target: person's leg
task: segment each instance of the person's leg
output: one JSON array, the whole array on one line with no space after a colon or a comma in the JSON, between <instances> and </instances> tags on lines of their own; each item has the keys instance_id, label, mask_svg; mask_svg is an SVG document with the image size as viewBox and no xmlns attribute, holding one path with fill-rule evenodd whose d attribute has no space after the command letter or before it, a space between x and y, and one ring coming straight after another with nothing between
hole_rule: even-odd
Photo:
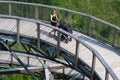
<instances>
[{"instance_id":1,"label":"person's leg","mask_svg":"<svg viewBox=\"0 0 120 80\"><path fill-rule=\"evenodd\" d=\"M53 31L55 37L56 34L56 31L57 30L53 29L49 32L50 36Z\"/></svg>"},{"instance_id":2,"label":"person's leg","mask_svg":"<svg viewBox=\"0 0 120 80\"><path fill-rule=\"evenodd\" d=\"M54 36L56 36L56 30L54 30Z\"/></svg>"},{"instance_id":3,"label":"person's leg","mask_svg":"<svg viewBox=\"0 0 120 80\"><path fill-rule=\"evenodd\" d=\"M50 36L53 31L55 37L56 34L56 31L57 30L53 29L49 32ZM57 25L57 23L51 23L51 25L56 27Z\"/></svg>"}]
</instances>

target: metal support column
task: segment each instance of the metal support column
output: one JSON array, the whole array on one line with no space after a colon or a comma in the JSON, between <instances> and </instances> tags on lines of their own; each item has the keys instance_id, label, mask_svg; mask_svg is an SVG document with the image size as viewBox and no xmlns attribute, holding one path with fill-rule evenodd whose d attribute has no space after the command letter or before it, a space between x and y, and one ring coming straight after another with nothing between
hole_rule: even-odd
<instances>
[{"instance_id":1,"label":"metal support column","mask_svg":"<svg viewBox=\"0 0 120 80\"><path fill-rule=\"evenodd\" d=\"M63 80L66 80L65 72L65 68L63 68L63 73L64 77Z\"/></svg>"},{"instance_id":2,"label":"metal support column","mask_svg":"<svg viewBox=\"0 0 120 80\"><path fill-rule=\"evenodd\" d=\"M92 18L88 17L88 33L87 31L88 36L90 36L91 28L91 22Z\"/></svg>"},{"instance_id":3,"label":"metal support column","mask_svg":"<svg viewBox=\"0 0 120 80\"><path fill-rule=\"evenodd\" d=\"M10 67L13 67L13 55L11 53L11 58Z\"/></svg>"},{"instance_id":4,"label":"metal support column","mask_svg":"<svg viewBox=\"0 0 120 80\"><path fill-rule=\"evenodd\" d=\"M65 12L66 11L62 10L62 16L61 20L64 21L65 19Z\"/></svg>"},{"instance_id":5,"label":"metal support column","mask_svg":"<svg viewBox=\"0 0 120 80\"><path fill-rule=\"evenodd\" d=\"M40 46L40 24L37 23L37 47L39 50Z\"/></svg>"},{"instance_id":6,"label":"metal support column","mask_svg":"<svg viewBox=\"0 0 120 80\"><path fill-rule=\"evenodd\" d=\"M12 13L12 6L10 2L9 4L9 15L13 14Z\"/></svg>"},{"instance_id":7,"label":"metal support column","mask_svg":"<svg viewBox=\"0 0 120 80\"><path fill-rule=\"evenodd\" d=\"M114 47L116 39L117 31L117 29L115 29L113 38L112 45Z\"/></svg>"},{"instance_id":8,"label":"metal support column","mask_svg":"<svg viewBox=\"0 0 120 80\"><path fill-rule=\"evenodd\" d=\"M95 69L95 65L96 61L96 57L93 53L92 64L92 69L91 76L91 80L94 80L94 76L96 75L94 75Z\"/></svg>"},{"instance_id":9,"label":"metal support column","mask_svg":"<svg viewBox=\"0 0 120 80\"><path fill-rule=\"evenodd\" d=\"M107 70L106 71L105 76L105 80L108 80L109 76L109 74Z\"/></svg>"},{"instance_id":10,"label":"metal support column","mask_svg":"<svg viewBox=\"0 0 120 80\"><path fill-rule=\"evenodd\" d=\"M85 76L84 74L82 79L85 80Z\"/></svg>"},{"instance_id":11,"label":"metal support column","mask_svg":"<svg viewBox=\"0 0 120 80\"><path fill-rule=\"evenodd\" d=\"M58 30L57 42L57 54L54 56L58 58L60 54L60 32Z\"/></svg>"},{"instance_id":12,"label":"metal support column","mask_svg":"<svg viewBox=\"0 0 120 80\"><path fill-rule=\"evenodd\" d=\"M29 59L31 58L27 57L27 66L29 66Z\"/></svg>"},{"instance_id":13,"label":"metal support column","mask_svg":"<svg viewBox=\"0 0 120 80\"><path fill-rule=\"evenodd\" d=\"M35 18L37 21L39 17L38 6L35 6Z\"/></svg>"},{"instance_id":14,"label":"metal support column","mask_svg":"<svg viewBox=\"0 0 120 80\"><path fill-rule=\"evenodd\" d=\"M17 19L17 42L19 45L20 41L20 21L21 20Z\"/></svg>"},{"instance_id":15,"label":"metal support column","mask_svg":"<svg viewBox=\"0 0 120 80\"><path fill-rule=\"evenodd\" d=\"M76 41L76 46L75 59L75 66L79 65L78 64L78 62L79 54L78 56L79 52L79 43L80 42Z\"/></svg>"}]
</instances>

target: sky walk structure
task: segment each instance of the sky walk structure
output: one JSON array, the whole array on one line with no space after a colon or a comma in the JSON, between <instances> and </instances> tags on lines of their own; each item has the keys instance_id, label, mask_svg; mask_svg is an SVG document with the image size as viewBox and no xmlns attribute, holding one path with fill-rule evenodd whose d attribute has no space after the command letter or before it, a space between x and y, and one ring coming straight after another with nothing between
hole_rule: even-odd
<instances>
[{"instance_id":1,"label":"sky walk structure","mask_svg":"<svg viewBox=\"0 0 120 80\"><path fill-rule=\"evenodd\" d=\"M115 47L119 48L119 44L116 44L116 39L120 37L119 36L120 28L114 25L97 18L86 14L66 9L39 4L10 1L0 1L0 9L5 11L1 12L0 13L0 46L1 50L0 53L0 57L1 67L3 67L6 69L0 70L0 74L23 73L27 73L34 79L32 80L36 80L38 79L34 74L34 72L41 73L39 72L44 71L46 80L54 80L54 76L52 72L65 75L70 76L69 80L77 80L75 79L84 80L119 80L120 78L120 63L119 65L120 59L120 52L114 49L113 47ZM61 12L61 20L65 21L66 17L66 15L69 16L69 14L76 14L83 17L82 18L83 20L87 20L87 25L85 23L86 28L85 30L87 35L82 34L77 31L76 30L77 27L73 28L74 29L73 34L71 34L59 28L51 26L49 23L49 15L48 15L44 17L45 12L48 14L47 12L54 10L55 9L59 12ZM94 21L96 21L103 25L105 25L113 29L113 38L109 41L111 42L105 41L108 43L102 42L100 42L93 38L91 38L92 32L93 34L92 29ZM71 37L72 37L72 41L67 43L63 42L60 38L62 32L63 33ZM57 30L57 36L49 35L49 33L53 28ZM4 66L3 64L8 64L8 66ZM28 10L32 10L30 12L30 14ZM84 16L87 19L83 19ZM13 48L15 45L16 49ZM12 67L15 66L15 68Z\"/></svg>"}]
</instances>

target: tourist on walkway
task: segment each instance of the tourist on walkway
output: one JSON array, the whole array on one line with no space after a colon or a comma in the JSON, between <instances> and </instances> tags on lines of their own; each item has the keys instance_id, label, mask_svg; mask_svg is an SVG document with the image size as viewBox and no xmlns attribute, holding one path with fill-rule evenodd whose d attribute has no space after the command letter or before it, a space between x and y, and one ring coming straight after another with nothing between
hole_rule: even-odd
<instances>
[{"instance_id":1,"label":"tourist on walkway","mask_svg":"<svg viewBox=\"0 0 120 80\"><path fill-rule=\"evenodd\" d=\"M56 11L54 10L50 16L51 25L56 27L57 25L57 23L59 19L58 19ZM49 33L50 35L53 31L54 33L54 37L56 33L56 32L55 28L54 30L53 28Z\"/></svg>"}]
</instances>

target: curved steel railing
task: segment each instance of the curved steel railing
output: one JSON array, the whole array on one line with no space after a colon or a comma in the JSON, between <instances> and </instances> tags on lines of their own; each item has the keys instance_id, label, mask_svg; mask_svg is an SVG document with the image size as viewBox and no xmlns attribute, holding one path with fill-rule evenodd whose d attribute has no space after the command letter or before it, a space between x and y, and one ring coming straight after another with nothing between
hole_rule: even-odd
<instances>
[{"instance_id":1,"label":"curved steel railing","mask_svg":"<svg viewBox=\"0 0 120 80\"><path fill-rule=\"evenodd\" d=\"M112 70L108 65L99 54L97 51L87 44L77 37L72 34L69 33L64 31L65 30L60 29L56 27L54 27L49 24L47 24L37 20L30 19L14 16L4 15L0 15L1 18L14 19L16 20L17 24L17 36L16 34L17 38L17 42L20 43L19 27L20 21L21 20L32 22L38 25L37 26L38 28L37 29L39 29L41 24L42 25L45 26L56 29L58 31L58 37L56 47L57 45L57 50L58 50L57 54L59 57L60 43L60 38L59 40L60 36L59 34L62 33L63 33L73 38L74 40L75 38L76 44L75 50L76 48L75 53L75 57L76 55L75 60L77 65L78 63L78 59L79 55L78 57L79 51L78 53L79 49L79 44L82 44L83 45L92 52L93 56L92 57L92 65L91 76L91 80L93 78L95 70L95 66L96 60L97 58L104 67L106 71L104 72L106 72L105 77L106 80L108 79L108 75L110 74L110 75L114 80L118 80L117 76L116 76ZM40 35L38 35L37 36L37 43L38 49L40 47L39 42L40 44L40 38L41 40ZM38 30L37 31L38 34L39 34L39 30Z\"/></svg>"},{"instance_id":2,"label":"curved steel railing","mask_svg":"<svg viewBox=\"0 0 120 80\"><path fill-rule=\"evenodd\" d=\"M86 14L71 10L63 8L56 7L52 6L45 5L32 3L28 3L12 1L0 1L1 6L1 10L2 10L0 13L12 15L15 16L19 16L29 18L39 19L42 20L49 21L49 16L50 12L54 9L58 10L59 14L60 16L61 14L61 18L62 20L67 19L69 19L69 16L74 16L71 19L75 16L79 16L76 18L83 17L79 19L79 23L77 26L76 24L77 30L83 31L87 34L89 35L87 36L93 36L97 37L103 41L104 41L115 47L116 47L120 48L119 40L120 28L117 26L100 19L93 16L88 15ZM106 28L104 29L106 30L101 30L101 33L100 31L100 27ZM107 34L107 37L103 35L103 31L104 32L105 32L104 34ZM112 36L109 39L108 35ZM83 28L81 27L85 27L85 29ZM73 25L74 27L73 28L76 26L74 25ZM84 20L85 18L85 22ZM5 10L5 13L4 12ZM79 26L80 25L82 26Z\"/></svg>"}]
</instances>

